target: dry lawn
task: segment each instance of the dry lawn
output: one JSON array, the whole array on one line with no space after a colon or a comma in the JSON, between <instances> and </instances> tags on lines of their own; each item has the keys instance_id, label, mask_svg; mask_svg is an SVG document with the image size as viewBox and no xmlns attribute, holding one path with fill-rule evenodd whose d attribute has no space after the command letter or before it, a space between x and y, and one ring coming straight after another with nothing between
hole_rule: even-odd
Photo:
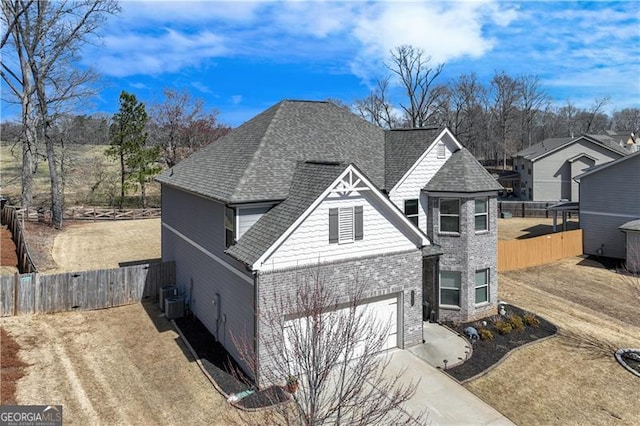
<instances>
[{"instance_id":1,"label":"dry lawn","mask_svg":"<svg viewBox=\"0 0 640 426\"><path fill-rule=\"evenodd\" d=\"M230 424L239 419L236 409L232 408L205 377L168 321L161 316L155 305L141 305L137 304L113 309L48 315L0 318L0 326L14 336L21 348L20 356L27 365L25 376L17 382L16 397L18 404L62 404L65 424L145 424Z\"/></svg>"},{"instance_id":2,"label":"dry lawn","mask_svg":"<svg viewBox=\"0 0 640 426\"><path fill-rule=\"evenodd\" d=\"M501 240L508 240L515 239L530 238L552 233L553 231L553 218L518 218L514 217L509 219L498 218L498 238ZM567 230L579 229L579 220L575 217L567 221ZM559 215L558 222L558 230L562 230L562 219Z\"/></svg>"},{"instance_id":3,"label":"dry lawn","mask_svg":"<svg viewBox=\"0 0 640 426\"><path fill-rule=\"evenodd\" d=\"M559 327L560 336L522 349L513 353L499 366L483 377L469 383L466 387L518 424L535 425L619 424L636 425L640 423L640 379L622 368L613 357L615 348L640 347L640 300L631 285L630 279L603 268L598 263L580 258L570 258L548 265L500 274L500 298L543 316Z\"/></svg>"},{"instance_id":4,"label":"dry lawn","mask_svg":"<svg viewBox=\"0 0 640 426\"><path fill-rule=\"evenodd\" d=\"M52 256L56 267L45 272L68 272L108 268L117 268L120 263L160 258L161 254L160 249L160 237L161 223L160 219L143 219L140 220L104 221L94 222L79 222L66 225L62 231L56 234L51 249Z\"/></svg>"}]
</instances>

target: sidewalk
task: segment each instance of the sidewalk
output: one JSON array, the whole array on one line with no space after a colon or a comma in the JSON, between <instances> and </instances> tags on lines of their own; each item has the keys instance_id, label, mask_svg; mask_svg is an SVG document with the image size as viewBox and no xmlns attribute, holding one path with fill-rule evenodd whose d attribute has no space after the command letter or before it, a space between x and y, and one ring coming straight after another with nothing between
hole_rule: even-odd
<instances>
[{"instance_id":1,"label":"sidewalk","mask_svg":"<svg viewBox=\"0 0 640 426\"><path fill-rule=\"evenodd\" d=\"M469 342L448 328L435 323L423 322L423 336L425 343L408 348L409 351L432 366L440 368L450 368L463 363L467 358L471 356L471 350Z\"/></svg>"}]
</instances>

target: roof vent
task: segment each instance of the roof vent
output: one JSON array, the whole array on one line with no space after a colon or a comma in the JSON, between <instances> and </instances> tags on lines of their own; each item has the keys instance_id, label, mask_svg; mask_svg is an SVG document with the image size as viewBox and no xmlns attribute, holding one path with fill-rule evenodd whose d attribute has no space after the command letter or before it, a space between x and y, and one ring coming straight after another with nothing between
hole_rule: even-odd
<instances>
[{"instance_id":1,"label":"roof vent","mask_svg":"<svg viewBox=\"0 0 640 426\"><path fill-rule=\"evenodd\" d=\"M323 165L327 165L336 166L341 165L341 162L340 161L320 160L309 160L305 161L306 164Z\"/></svg>"}]
</instances>

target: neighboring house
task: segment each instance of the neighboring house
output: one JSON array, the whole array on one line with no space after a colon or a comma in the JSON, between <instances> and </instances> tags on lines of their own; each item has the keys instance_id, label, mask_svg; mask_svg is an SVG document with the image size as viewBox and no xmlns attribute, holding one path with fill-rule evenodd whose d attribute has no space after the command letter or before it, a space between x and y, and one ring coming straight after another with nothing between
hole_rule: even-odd
<instances>
[{"instance_id":1,"label":"neighboring house","mask_svg":"<svg viewBox=\"0 0 640 426\"><path fill-rule=\"evenodd\" d=\"M603 256L623 259L629 255L626 244L633 241L634 235L626 243L624 229L634 232L633 222L640 218L640 151L611 162L592 168L575 178L579 182L580 192L580 226L583 230L583 250L585 254Z\"/></svg>"},{"instance_id":2,"label":"neighboring house","mask_svg":"<svg viewBox=\"0 0 640 426\"><path fill-rule=\"evenodd\" d=\"M625 233L626 241L626 257L625 266L627 271L640 276L640 219L627 222L620 226L620 230Z\"/></svg>"},{"instance_id":3,"label":"neighboring house","mask_svg":"<svg viewBox=\"0 0 640 426\"><path fill-rule=\"evenodd\" d=\"M588 168L620 158L630 152L611 139L605 138L598 135L582 135L578 137L555 138L547 139L517 153L513 157L513 171L520 175L520 183L514 186L514 192L517 197L523 200L542 201L555 201L564 200L577 202L579 199L578 186L574 179Z\"/></svg>"},{"instance_id":4,"label":"neighboring house","mask_svg":"<svg viewBox=\"0 0 640 426\"><path fill-rule=\"evenodd\" d=\"M379 320L393 324L385 346L405 348L422 342L423 303L431 319L461 321L495 314L497 305L496 198L501 187L447 129L384 130L369 123L345 109L328 102L281 101L158 177L162 190L162 259L176 261L177 284L189 302L190 309L243 366L248 367L237 341L251 342L251 350L259 362L255 380L261 384L260 367L269 362L266 345L282 345L282 326L262 323L259 314L278 308L277 299L295 294L296 286L315 273L345 296L356 283L364 286L363 300ZM301 314L284 308L282 314L287 322L296 320Z\"/></svg>"},{"instance_id":5,"label":"neighboring house","mask_svg":"<svg viewBox=\"0 0 640 426\"><path fill-rule=\"evenodd\" d=\"M606 130L604 134L600 135L589 135L592 137L596 138L600 140L605 141L616 144L624 148L630 153L640 150L640 139L634 131L624 130L622 131Z\"/></svg>"}]
</instances>

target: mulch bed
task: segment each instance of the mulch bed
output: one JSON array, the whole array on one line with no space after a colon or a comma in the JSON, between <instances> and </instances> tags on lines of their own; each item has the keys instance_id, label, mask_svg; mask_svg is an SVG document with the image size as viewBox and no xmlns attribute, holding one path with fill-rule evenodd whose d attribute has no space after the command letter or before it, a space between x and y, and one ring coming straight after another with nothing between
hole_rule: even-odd
<instances>
[{"instance_id":1,"label":"mulch bed","mask_svg":"<svg viewBox=\"0 0 640 426\"><path fill-rule=\"evenodd\" d=\"M275 386L257 391L255 385L248 376L226 350L197 318L193 316L176 319L176 323L202 363L203 366L219 387L226 395L236 394L248 390L252 390L256 392L242 399L234 404L244 408L251 409L271 406L289 400L288 394L279 386Z\"/></svg>"},{"instance_id":2,"label":"mulch bed","mask_svg":"<svg viewBox=\"0 0 640 426\"><path fill-rule=\"evenodd\" d=\"M536 316L540 323L538 327L525 326L523 330L514 330L508 334L500 334L493 326L493 320L499 317L486 319L488 329L493 333L493 340L476 340L472 342L473 350L471 357L461 365L445 370L449 375L461 382L476 376L484 372L499 362L510 351L526 344L557 334L556 326L540 317ZM522 316L527 312L513 305L505 305L507 316L513 314ZM478 328L478 321L471 323L459 324L451 327L457 332L464 336L464 329L470 326Z\"/></svg>"},{"instance_id":3,"label":"mulch bed","mask_svg":"<svg viewBox=\"0 0 640 426\"><path fill-rule=\"evenodd\" d=\"M16 247L12 239L12 235L10 230L4 225L0 227L0 247L3 247L0 251L0 266L6 266L17 267L18 262L17 260Z\"/></svg>"},{"instance_id":4,"label":"mulch bed","mask_svg":"<svg viewBox=\"0 0 640 426\"><path fill-rule=\"evenodd\" d=\"M18 380L25 375L25 370L29 365L23 362L19 355L20 347L13 337L5 329L0 327L0 404L5 405L14 405L17 403L16 396L16 387Z\"/></svg>"}]
</instances>

